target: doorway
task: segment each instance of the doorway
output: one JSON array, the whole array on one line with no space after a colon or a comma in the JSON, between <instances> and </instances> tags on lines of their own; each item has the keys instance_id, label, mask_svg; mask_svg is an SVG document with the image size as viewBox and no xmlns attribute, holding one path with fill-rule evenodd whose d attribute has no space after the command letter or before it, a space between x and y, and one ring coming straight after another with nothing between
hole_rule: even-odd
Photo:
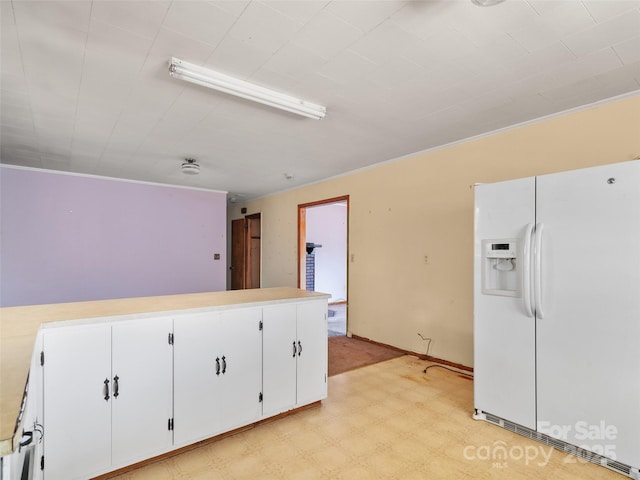
<instances>
[{"instance_id":1,"label":"doorway","mask_svg":"<svg viewBox=\"0 0 640 480\"><path fill-rule=\"evenodd\" d=\"M241 219L232 220L231 239L231 290L260 288L261 280L261 213L248 215Z\"/></svg>"},{"instance_id":2,"label":"doorway","mask_svg":"<svg viewBox=\"0 0 640 480\"><path fill-rule=\"evenodd\" d=\"M328 322L329 336L347 336L348 310L348 271L347 273L349 196L342 196L298 205L298 288L331 294L329 301Z\"/></svg>"}]
</instances>

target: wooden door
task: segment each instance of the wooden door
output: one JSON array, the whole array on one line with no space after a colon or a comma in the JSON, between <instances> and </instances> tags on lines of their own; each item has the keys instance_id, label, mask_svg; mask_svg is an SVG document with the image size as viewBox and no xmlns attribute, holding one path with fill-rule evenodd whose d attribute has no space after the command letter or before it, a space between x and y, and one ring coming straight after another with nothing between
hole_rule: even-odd
<instances>
[{"instance_id":1,"label":"wooden door","mask_svg":"<svg viewBox=\"0 0 640 480\"><path fill-rule=\"evenodd\" d=\"M246 239L245 230L246 220L243 218L232 221L231 272L231 289L234 290L242 289L246 288L245 278L246 264Z\"/></svg>"},{"instance_id":2,"label":"wooden door","mask_svg":"<svg viewBox=\"0 0 640 480\"><path fill-rule=\"evenodd\" d=\"M260 282L261 248L261 216L259 213L246 217L247 224L246 233L247 254L245 282L245 288L260 288Z\"/></svg>"},{"instance_id":3,"label":"wooden door","mask_svg":"<svg viewBox=\"0 0 640 480\"><path fill-rule=\"evenodd\" d=\"M255 288L260 288L261 242L261 214L257 213L232 221L232 236L231 279L231 290Z\"/></svg>"}]
</instances>

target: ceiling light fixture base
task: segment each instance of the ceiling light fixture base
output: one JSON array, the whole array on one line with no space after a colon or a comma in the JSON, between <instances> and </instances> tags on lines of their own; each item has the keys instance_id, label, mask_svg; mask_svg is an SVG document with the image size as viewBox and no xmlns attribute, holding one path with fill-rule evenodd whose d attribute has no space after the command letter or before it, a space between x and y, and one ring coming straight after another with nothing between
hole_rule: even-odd
<instances>
[{"instance_id":1,"label":"ceiling light fixture base","mask_svg":"<svg viewBox=\"0 0 640 480\"><path fill-rule=\"evenodd\" d=\"M191 158L186 158L181 167L182 172L186 175L195 175L199 174L200 170L200 166L195 159Z\"/></svg>"}]
</instances>

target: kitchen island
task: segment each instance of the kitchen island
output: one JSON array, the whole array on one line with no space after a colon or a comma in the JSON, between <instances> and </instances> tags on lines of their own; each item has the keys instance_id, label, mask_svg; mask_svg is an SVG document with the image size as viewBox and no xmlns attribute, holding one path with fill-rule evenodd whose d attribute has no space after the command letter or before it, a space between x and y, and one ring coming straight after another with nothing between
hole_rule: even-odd
<instances>
[{"instance_id":1,"label":"kitchen island","mask_svg":"<svg viewBox=\"0 0 640 480\"><path fill-rule=\"evenodd\" d=\"M229 332L243 325L250 326L253 343L251 371L261 371L262 375L256 382L255 399L260 398L260 409L232 424L225 424L193 433L185 430L186 419L181 422L182 429L173 431L173 417L168 418L171 441L152 454L162 453L236 427L245 422L256 421L326 397L326 312L328 295L291 288L282 287L164 296L2 308L0 312L0 456L8 455L16 450L23 430L29 427L32 421L21 414L30 368L39 364L41 355L44 365L36 383L28 388L29 395L42 396L41 385L62 385L69 381L78 382L76 373L71 380L56 377L56 356L47 352L47 345L54 351L57 344L62 352L71 352L79 344L89 345L91 336L109 338L109 355L116 350L116 333L128 327L127 338L131 338L131 329L146 325L140 335L143 342L151 338L156 325L162 324L162 336L173 346L173 333L179 338L178 347L169 349L170 361L164 363L170 367L190 368L189 362L202 362L192 354L200 345L221 350L206 360L214 378L232 378L226 371L229 362L229 373L236 373L238 368L249 360L236 361L237 352L229 352L227 347L237 340ZM280 387L277 379L283 366L273 359L279 355L301 362L303 349L306 355L314 355L312 371L316 384L314 393L303 398L285 400L287 387ZM36 416L51 439L55 432L53 419L58 409L46 404L42 407L40 398ZM186 391L174 392L183 405L177 407L186 413L197 406L189 403L196 394L189 391L188 374L175 383ZM118 397L118 373L102 374L100 395ZM136 457L93 469L88 473L97 474L143 459ZM302 369L299 363L293 366L292 370L294 391L300 398L300 377L296 378L296 369ZM317 326L312 336L324 338L299 338L308 324ZM262 402L263 394L271 400L284 396L279 404ZM86 360L70 356L68 368ZM75 340L67 345L63 341L66 333L73 333ZM227 336L222 345L213 347L224 331ZM117 446L107 434L110 449L117 450ZM184 346L189 337L194 344L187 350ZM116 399L112 397L101 401L105 405ZM45 479L57 478L52 472L48 477L45 470ZM246 333L238 329L238 336L247 337ZM124 405L126 396L122 395L118 400ZM170 377L182 374L172 371ZM267 394L272 382L274 390ZM74 383L74 390L82 389Z\"/></svg>"}]
</instances>

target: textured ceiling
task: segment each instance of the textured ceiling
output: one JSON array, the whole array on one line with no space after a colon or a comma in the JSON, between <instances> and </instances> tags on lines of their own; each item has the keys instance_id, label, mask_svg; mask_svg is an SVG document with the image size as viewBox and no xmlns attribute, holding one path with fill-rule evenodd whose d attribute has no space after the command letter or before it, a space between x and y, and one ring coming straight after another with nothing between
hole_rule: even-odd
<instances>
[{"instance_id":1,"label":"textured ceiling","mask_svg":"<svg viewBox=\"0 0 640 480\"><path fill-rule=\"evenodd\" d=\"M555 0L510 0L493 7L477 7L468 0L420 1L59 1L1 1L1 163L222 190L240 199L248 199L334 176L345 172L640 89L640 0L559 1ZM327 118L318 122L170 78L168 74L168 60L173 56L327 106ZM202 168L199 176L183 176L179 167L185 157L197 158Z\"/></svg>"}]
</instances>

